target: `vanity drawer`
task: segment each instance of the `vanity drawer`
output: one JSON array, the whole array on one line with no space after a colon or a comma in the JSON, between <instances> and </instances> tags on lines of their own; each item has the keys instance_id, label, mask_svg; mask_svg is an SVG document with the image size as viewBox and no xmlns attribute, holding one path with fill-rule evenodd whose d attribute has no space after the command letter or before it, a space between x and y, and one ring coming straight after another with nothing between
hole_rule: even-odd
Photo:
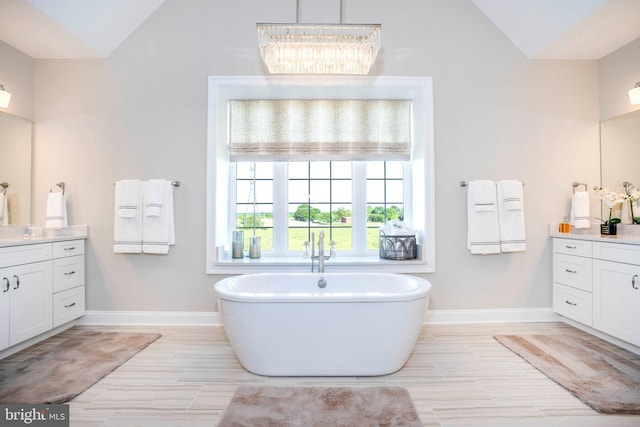
<instances>
[{"instance_id":1,"label":"vanity drawer","mask_svg":"<svg viewBox=\"0 0 640 427\"><path fill-rule=\"evenodd\" d=\"M620 243L593 242L593 257L599 259L636 265L640 265L640 246Z\"/></svg>"},{"instance_id":2,"label":"vanity drawer","mask_svg":"<svg viewBox=\"0 0 640 427\"><path fill-rule=\"evenodd\" d=\"M84 254L84 240L74 240L70 241L53 242L53 258L57 258L66 257Z\"/></svg>"},{"instance_id":3,"label":"vanity drawer","mask_svg":"<svg viewBox=\"0 0 640 427\"><path fill-rule=\"evenodd\" d=\"M56 327L67 322L77 319L85 314L85 286L79 286L77 287L53 294L53 327Z\"/></svg>"},{"instance_id":4,"label":"vanity drawer","mask_svg":"<svg viewBox=\"0 0 640 427\"><path fill-rule=\"evenodd\" d=\"M553 282L565 285L585 291L592 292L592 259L582 257L556 253L553 262Z\"/></svg>"},{"instance_id":5,"label":"vanity drawer","mask_svg":"<svg viewBox=\"0 0 640 427\"><path fill-rule=\"evenodd\" d=\"M53 292L58 292L79 286L84 284L85 271L84 270L84 256L81 255L56 259L53 260Z\"/></svg>"},{"instance_id":6,"label":"vanity drawer","mask_svg":"<svg viewBox=\"0 0 640 427\"><path fill-rule=\"evenodd\" d=\"M553 253L559 253L579 256L588 257L592 257L592 242L590 241L570 239L558 238L553 238Z\"/></svg>"},{"instance_id":7,"label":"vanity drawer","mask_svg":"<svg viewBox=\"0 0 640 427\"><path fill-rule=\"evenodd\" d=\"M6 247L0 248L0 268L50 260L52 256L52 247L51 243L45 243L41 244L27 244L19 246Z\"/></svg>"},{"instance_id":8,"label":"vanity drawer","mask_svg":"<svg viewBox=\"0 0 640 427\"><path fill-rule=\"evenodd\" d=\"M593 317L592 294L588 292L562 285L554 283L553 288L553 311L565 317L569 318L591 327Z\"/></svg>"}]
</instances>

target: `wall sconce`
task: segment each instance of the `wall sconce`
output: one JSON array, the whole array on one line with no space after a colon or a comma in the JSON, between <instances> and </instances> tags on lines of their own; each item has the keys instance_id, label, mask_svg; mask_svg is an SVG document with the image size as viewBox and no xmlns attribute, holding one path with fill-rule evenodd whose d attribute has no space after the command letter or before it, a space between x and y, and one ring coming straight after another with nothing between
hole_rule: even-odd
<instances>
[{"instance_id":1,"label":"wall sconce","mask_svg":"<svg viewBox=\"0 0 640 427\"><path fill-rule=\"evenodd\" d=\"M4 86L0 83L0 108L7 108L9 105L11 94L5 90Z\"/></svg>"},{"instance_id":2,"label":"wall sconce","mask_svg":"<svg viewBox=\"0 0 640 427\"><path fill-rule=\"evenodd\" d=\"M636 104L640 104L640 82L635 83L635 87L628 92L629 96L630 103L636 105Z\"/></svg>"}]
</instances>

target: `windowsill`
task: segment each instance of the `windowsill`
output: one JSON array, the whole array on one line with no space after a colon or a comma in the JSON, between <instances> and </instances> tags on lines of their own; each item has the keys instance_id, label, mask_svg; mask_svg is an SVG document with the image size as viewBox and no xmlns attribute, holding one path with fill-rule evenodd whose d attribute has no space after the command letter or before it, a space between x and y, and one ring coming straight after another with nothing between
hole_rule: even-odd
<instances>
[{"instance_id":1,"label":"windowsill","mask_svg":"<svg viewBox=\"0 0 640 427\"><path fill-rule=\"evenodd\" d=\"M405 260L391 260L381 259L377 254L369 256L338 256L325 261L325 272L337 272L356 271L366 268L367 272L421 273L427 273L435 271L423 259ZM208 274L242 274L279 271L286 272L303 272L311 270L311 259L299 257L274 257L264 256L256 259L251 259L247 257L236 259L223 259L215 262ZM314 271L317 271L318 261L314 260Z\"/></svg>"}]
</instances>

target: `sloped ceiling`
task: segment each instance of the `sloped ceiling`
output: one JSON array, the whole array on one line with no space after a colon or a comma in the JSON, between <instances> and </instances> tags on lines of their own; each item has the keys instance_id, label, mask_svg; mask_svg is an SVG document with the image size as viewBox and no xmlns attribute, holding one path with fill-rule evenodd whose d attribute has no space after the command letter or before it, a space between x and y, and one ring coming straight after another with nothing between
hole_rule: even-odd
<instances>
[{"instance_id":1,"label":"sloped ceiling","mask_svg":"<svg viewBox=\"0 0 640 427\"><path fill-rule=\"evenodd\" d=\"M471 0L512 42L527 57L533 59L599 59L640 37L640 0ZM106 57L144 22L166 0L0 0L0 40L35 58L95 58Z\"/></svg>"}]
</instances>

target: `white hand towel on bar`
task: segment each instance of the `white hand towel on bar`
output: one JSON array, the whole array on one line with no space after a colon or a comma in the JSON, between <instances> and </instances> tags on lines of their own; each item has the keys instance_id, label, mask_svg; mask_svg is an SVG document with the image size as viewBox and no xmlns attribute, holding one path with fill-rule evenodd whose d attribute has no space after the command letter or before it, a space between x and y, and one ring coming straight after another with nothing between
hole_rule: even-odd
<instances>
[{"instance_id":1,"label":"white hand towel on bar","mask_svg":"<svg viewBox=\"0 0 640 427\"><path fill-rule=\"evenodd\" d=\"M162 211L164 199L166 191L166 180L156 179L152 179L147 182L144 196L145 216L148 217L159 217Z\"/></svg>"},{"instance_id":2,"label":"white hand towel on bar","mask_svg":"<svg viewBox=\"0 0 640 427\"><path fill-rule=\"evenodd\" d=\"M571 206L571 222L575 228L580 229L591 228L590 199L588 191L577 191L572 195Z\"/></svg>"},{"instance_id":3,"label":"white hand towel on bar","mask_svg":"<svg viewBox=\"0 0 640 427\"><path fill-rule=\"evenodd\" d=\"M142 183L138 180L122 180L116 182L115 187L114 237L114 253L142 253Z\"/></svg>"},{"instance_id":4,"label":"white hand towel on bar","mask_svg":"<svg viewBox=\"0 0 640 427\"><path fill-rule=\"evenodd\" d=\"M68 226L66 202L65 195L61 192L49 192L46 209L46 217L45 228L63 228Z\"/></svg>"},{"instance_id":5,"label":"white hand towel on bar","mask_svg":"<svg viewBox=\"0 0 640 427\"><path fill-rule=\"evenodd\" d=\"M142 247L143 253L158 254L168 254L170 245L175 244L175 231L173 201L173 187L170 180L151 180L146 184L145 197L146 197L150 188L153 193L158 189L154 188L159 185L164 191L162 198L162 206L158 216L151 216L145 215L143 222L143 240Z\"/></svg>"},{"instance_id":6,"label":"white hand towel on bar","mask_svg":"<svg viewBox=\"0 0 640 427\"><path fill-rule=\"evenodd\" d=\"M8 200L8 199L5 193L0 193L0 226L7 226L9 223Z\"/></svg>"},{"instance_id":7,"label":"white hand towel on bar","mask_svg":"<svg viewBox=\"0 0 640 427\"><path fill-rule=\"evenodd\" d=\"M500 244L502 252L513 252L526 251L526 239L524 213L523 190L523 186L521 182L516 180L503 180L497 182L497 191L500 229Z\"/></svg>"},{"instance_id":8,"label":"white hand towel on bar","mask_svg":"<svg viewBox=\"0 0 640 427\"><path fill-rule=\"evenodd\" d=\"M471 254L493 254L500 253L500 238L498 216L498 211L496 208L496 194L495 183L490 180L477 180L469 182L467 192L468 234L468 248Z\"/></svg>"}]
</instances>

